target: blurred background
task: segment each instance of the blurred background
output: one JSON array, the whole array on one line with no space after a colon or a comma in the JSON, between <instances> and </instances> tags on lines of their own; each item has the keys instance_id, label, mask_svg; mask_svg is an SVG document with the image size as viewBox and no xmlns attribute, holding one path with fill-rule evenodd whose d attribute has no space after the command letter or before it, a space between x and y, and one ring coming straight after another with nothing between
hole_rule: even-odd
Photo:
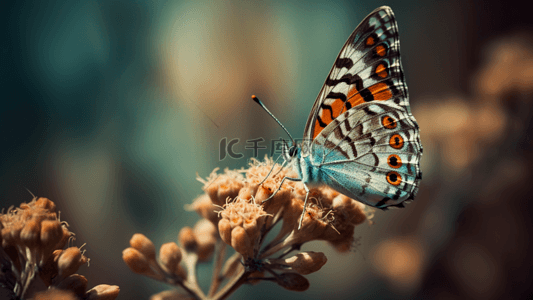
<instances>
[{"instance_id":1,"label":"blurred background","mask_svg":"<svg viewBox=\"0 0 533 300\"><path fill-rule=\"evenodd\" d=\"M79 271L88 278L90 287L103 283L120 285L120 299L144 299L168 287L131 272L120 257L133 233L140 232L151 238L157 246L175 240L180 227L193 225L199 217L183 207L203 192L195 174L205 177L216 167L242 168L254 154L249 140L264 138L257 155L261 158L272 151L270 142L286 135L249 97L256 93L296 138L300 137L312 105L343 43L363 18L378 6L389 5L394 10L400 29L402 57L413 113L420 124L424 153L422 161L423 178L417 199L404 209L375 212L374 225L361 225L356 233L361 242L353 253L339 254L323 243L308 244L304 249L327 252L328 262L320 271L308 276L312 286L305 293L291 292L268 282L239 289L232 299L396 299L527 299L533 292L531 274L533 259L528 252L532 236L533 123L533 17L522 1L133 1L3 1L0 5L1 38L0 51L1 104L0 109L0 207L5 208L32 200L26 188L36 195L52 199L77 236L76 246L84 244L92 263ZM239 138L232 150L243 155L242 159L220 158L220 144ZM199 273L202 286L209 286L211 264L201 265Z\"/></svg>"}]
</instances>

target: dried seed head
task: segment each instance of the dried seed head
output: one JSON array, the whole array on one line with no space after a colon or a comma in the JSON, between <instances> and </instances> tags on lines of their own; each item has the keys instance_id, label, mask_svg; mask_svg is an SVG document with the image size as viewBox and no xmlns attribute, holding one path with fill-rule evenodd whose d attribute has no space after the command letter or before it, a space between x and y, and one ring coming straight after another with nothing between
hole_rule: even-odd
<instances>
[{"instance_id":1,"label":"dried seed head","mask_svg":"<svg viewBox=\"0 0 533 300\"><path fill-rule=\"evenodd\" d=\"M180 231L178 235L178 240L183 249L187 252L196 252L197 250L197 242L196 237L192 228L188 227L183 227Z\"/></svg>"},{"instance_id":2,"label":"dried seed head","mask_svg":"<svg viewBox=\"0 0 533 300\"><path fill-rule=\"evenodd\" d=\"M88 260L77 247L72 247L62 250L74 234L68 230L67 223L59 220L55 204L47 198L34 198L31 202L22 204L17 208L10 207L6 213L0 213L1 243L4 255L3 261L10 260L11 271L0 277L7 279L6 274L10 276L8 286L15 286L15 291L28 284L28 276L35 276L37 284L32 284L26 295L30 297L34 295L33 299L88 299L85 294L87 286L87 280L82 276L74 273ZM46 292L38 293L38 289L49 288ZM31 275L26 272L32 270Z\"/></svg>"},{"instance_id":3,"label":"dried seed head","mask_svg":"<svg viewBox=\"0 0 533 300\"><path fill-rule=\"evenodd\" d=\"M98 285L86 292L86 294L84 298L86 300L113 300L117 298L120 290L118 286L115 285L111 285L102 284Z\"/></svg>"},{"instance_id":4,"label":"dried seed head","mask_svg":"<svg viewBox=\"0 0 533 300\"><path fill-rule=\"evenodd\" d=\"M130 242L130 246L136 249L144 255L147 259L151 260L155 260L156 255L155 252L156 251L153 242L144 235L139 233L135 233L132 237L129 242Z\"/></svg>"},{"instance_id":5,"label":"dried seed head","mask_svg":"<svg viewBox=\"0 0 533 300\"><path fill-rule=\"evenodd\" d=\"M258 244L260 237L262 227L265 221L266 214L260 205L255 204L253 200L247 200L239 198L236 198L232 201L228 202L220 213L221 219L218 225L220 234L224 242L225 242L232 246L238 252L247 257L254 254L254 246ZM249 249L245 249L244 247L249 247ZM235 248L236 245L239 249ZM235 231L238 227L239 229Z\"/></svg>"},{"instance_id":6,"label":"dried seed head","mask_svg":"<svg viewBox=\"0 0 533 300\"><path fill-rule=\"evenodd\" d=\"M293 291L304 291L308 289L310 285L308 280L303 276L299 274L295 273L283 273L285 274L280 274L277 278L277 282L278 284L286 289Z\"/></svg>"},{"instance_id":7,"label":"dried seed head","mask_svg":"<svg viewBox=\"0 0 533 300\"><path fill-rule=\"evenodd\" d=\"M182 255L181 250L175 242L171 242L162 245L160 249L160 259L162 264L166 271L177 276L178 272L178 268L182 259Z\"/></svg>"},{"instance_id":8,"label":"dried seed head","mask_svg":"<svg viewBox=\"0 0 533 300\"><path fill-rule=\"evenodd\" d=\"M151 270L148 259L140 252L134 248L130 247L122 251L123 259L126 264L133 272L140 274L146 275L151 273Z\"/></svg>"}]
</instances>

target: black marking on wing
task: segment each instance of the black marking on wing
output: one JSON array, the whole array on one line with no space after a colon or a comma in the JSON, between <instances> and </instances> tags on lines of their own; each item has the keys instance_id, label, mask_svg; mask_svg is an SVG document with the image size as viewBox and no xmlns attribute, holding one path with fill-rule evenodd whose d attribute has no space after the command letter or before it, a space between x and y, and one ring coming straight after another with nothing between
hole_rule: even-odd
<instances>
[{"instance_id":1,"label":"black marking on wing","mask_svg":"<svg viewBox=\"0 0 533 300\"><path fill-rule=\"evenodd\" d=\"M350 69L352 68L354 64L352 59L350 58L339 58L335 63L335 67L340 68L338 69L345 68Z\"/></svg>"}]
</instances>

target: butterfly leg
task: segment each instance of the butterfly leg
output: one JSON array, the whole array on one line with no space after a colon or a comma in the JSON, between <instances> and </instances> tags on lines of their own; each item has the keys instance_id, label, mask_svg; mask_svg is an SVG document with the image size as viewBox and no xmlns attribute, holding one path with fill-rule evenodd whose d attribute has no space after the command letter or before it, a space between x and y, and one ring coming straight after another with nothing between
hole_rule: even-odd
<instances>
[{"instance_id":1,"label":"butterfly leg","mask_svg":"<svg viewBox=\"0 0 533 300\"><path fill-rule=\"evenodd\" d=\"M287 178L287 180L296 181L301 181L301 179L297 178L284 177L281 182L278 188L271 196L261 202L263 203L269 200L274 197L281 188L281 187L283 183ZM307 190L307 187L306 188Z\"/></svg>"},{"instance_id":2,"label":"butterfly leg","mask_svg":"<svg viewBox=\"0 0 533 300\"><path fill-rule=\"evenodd\" d=\"M306 191L306 195L303 207L303 210L300 219L299 223L298 230L300 230L302 225L304 215L305 215L307 203L309 194L309 190L306 184L304 182L304 187Z\"/></svg>"}]
</instances>

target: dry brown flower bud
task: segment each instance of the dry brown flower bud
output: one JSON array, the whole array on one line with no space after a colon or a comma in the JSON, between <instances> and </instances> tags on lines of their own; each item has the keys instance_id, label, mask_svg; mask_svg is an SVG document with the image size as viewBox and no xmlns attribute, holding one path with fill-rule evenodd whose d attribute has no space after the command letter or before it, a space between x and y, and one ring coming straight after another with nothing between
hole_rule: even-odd
<instances>
[{"instance_id":1,"label":"dry brown flower bud","mask_svg":"<svg viewBox=\"0 0 533 300\"><path fill-rule=\"evenodd\" d=\"M153 242L144 235L139 233L135 233L132 237L129 242L131 247L135 248L136 249L144 255L147 259L151 260L155 260L156 254L155 246L154 246Z\"/></svg>"},{"instance_id":2,"label":"dry brown flower bud","mask_svg":"<svg viewBox=\"0 0 533 300\"><path fill-rule=\"evenodd\" d=\"M87 258L83 255L81 253L80 249L76 247L69 247L61 253L59 257L57 265L58 265L58 273L61 278L65 278L75 273L81 265L87 262Z\"/></svg>"},{"instance_id":3,"label":"dry brown flower bud","mask_svg":"<svg viewBox=\"0 0 533 300\"><path fill-rule=\"evenodd\" d=\"M160 249L160 259L163 266L166 270L168 272L175 275L178 275L178 268L182 259L182 255L181 250L175 242L171 242L162 245Z\"/></svg>"},{"instance_id":4,"label":"dry brown flower bud","mask_svg":"<svg viewBox=\"0 0 533 300\"><path fill-rule=\"evenodd\" d=\"M87 289L88 281L84 276L78 274L74 274L69 276L60 282L56 287L62 290L69 290L73 292L75 294L80 297L84 296L86 289Z\"/></svg>"},{"instance_id":5,"label":"dry brown flower bud","mask_svg":"<svg viewBox=\"0 0 533 300\"><path fill-rule=\"evenodd\" d=\"M41 225L39 220L37 219L33 219L26 222L23 229L21 230L20 235L20 239L23 244L29 248L33 248L37 246L39 244L40 240L40 235Z\"/></svg>"},{"instance_id":6,"label":"dry brown flower bud","mask_svg":"<svg viewBox=\"0 0 533 300\"><path fill-rule=\"evenodd\" d=\"M293 291L304 291L308 289L310 285L308 280L303 276L299 274L295 273L283 273L285 274L280 274L277 278L277 282L278 284L286 289Z\"/></svg>"},{"instance_id":7,"label":"dry brown flower bud","mask_svg":"<svg viewBox=\"0 0 533 300\"><path fill-rule=\"evenodd\" d=\"M242 227L243 223L243 218L239 215L234 214L229 220L230 220L230 224L232 228L238 227Z\"/></svg>"},{"instance_id":8,"label":"dry brown flower bud","mask_svg":"<svg viewBox=\"0 0 533 300\"><path fill-rule=\"evenodd\" d=\"M190 206L186 207L195 211L202 217L210 221L214 224L217 224L219 218L216 212L216 207L211 200L211 199L207 194L203 194L194 200Z\"/></svg>"},{"instance_id":9,"label":"dry brown flower bud","mask_svg":"<svg viewBox=\"0 0 533 300\"><path fill-rule=\"evenodd\" d=\"M113 300L117 298L120 290L118 286L114 285L112 285L100 284L91 289L86 293L85 300Z\"/></svg>"},{"instance_id":10,"label":"dry brown flower bud","mask_svg":"<svg viewBox=\"0 0 533 300\"><path fill-rule=\"evenodd\" d=\"M66 226L62 226L62 236L60 240L55 247L57 249L61 249L65 247L67 245L68 241L73 234L74 233L70 232Z\"/></svg>"},{"instance_id":11,"label":"dry brown flower bud","mask_svg":"<svg viewBox=\"0 0 533 300\"><path fill-rule=\"evenodd\" d=\"M178 235L178 240L182 247L186 252L196 252L197 250L197 244L196 237L195 237L193 229L189 227L183 227L180 231Z\"/></svg>"},{"instance_id":12,"label":"dry brown flower bud","mask_svg":"<svg viewBox=\"0 0 533 300\"><path fill-rule=\"evenodd\" d=\"M15 245L19 244L20 240L20 233L23 228L24 224L21 222L15 222L17 223L8 224L10 225L2 229L3 244L2 245L3 247L7 247L9 245L15 246Z\"/></svg>"},{"instance_id":13,"label":"dry brown flower bud","mask_svg":"<svg viewBox=\"0 0 533 300\"><path fill-rule=\"evenodd\" d=\"M218 231L216 227L209 221L205 219L200 219L195 225L193 230L195 235L198 246L197 252L199 261L205 261L209 259L212 255L215 249L215 245L217 241Z\"/></svg>"},{"instance_id":14,"label":"dry brown flower bud","mask_svg":"<svg viewBox=\"0 0 533 300\"><path fill-rule=\"evenodd\" d=\"M239 191L243 186L244 179L241 173L237 171L231 171L227 169L224 172L224 174L217 174L218 167L210 175L205 181L201 180L204 184L204 191L210 198L213 203L221 206L225 203L227 198L233 199L238 195Z\"/></svg>"},{"instance_id":15,"label":"dry brown flower bud","mask_svg":"<svg viewBox=\"0 0 533 300\"><path fill-rule=\"evenodd\" d=\"M35 202L35 207L41 208L49 211L53 213L54 212L56 212L56 207L55 203L48 199L43 197L39 197Z\"/></svg>"},{"instance_id":16,"label":"dry brown flower bud","mask_svg":"<svg viewBox=\"0 0 533 300\"><path fill-rule=\"evenodd\" d=\"M231 232L231 246L246 259L246 258L251 256L253 253L252 244L250 239L243 227L235 227Z\"/></svg>"},{"instance_id":17,"label":"dry brown flower bud","mask_svg":"<svg viewBox=\"0 0 533 300\"><path fill-rule=\"evenodd\" d=\"M232 201L228 202L220 213L222 218L219 222L219 231L223 240L234 248L237 242L240 248L236 251L244 255L253 255L254 251L254 247L259 240L262 227L265 221L264 219L267 215L260 205L255 204L252 200L248 200L237 197ZM246 234L246 239L243 239L240 235L236 240L232 232L237 228L242 228ZM244 250L242 242L243 242L250 246L250 249ZM231 237L228 236L229 230L228 225L232 228Z\"/></svg>"},{"instance_id":18,"label":"dry brown flower bud","mask_svg":"<svg viewBox=\"0 0 533 300\"><path fill-rule=\"evenodd\" d=\"M260 233L260 228L257 221L259 219L251 218L246 218L243 223L243 227L249 237L251 241L253 246L256 241L258 241ZM265 219L261 218L259 220L263 221Z\"/></svg>"},{"instance_id":19,"label":"dry brown flower bud","mask_svg":"<svg viewBox=\"0 0 533 300\"><path fill-rule=\"evenodd\" d=\"M218 224L218 227L221 238L226 244L231 245L231 230L232 230L230 222L228 219L221 219Z\"/></svg>"},{"instance_id":20,"label":"dry brown flower bud","mask_svg":"<svg viewBox=\"0 0 533 300\"><path fill-rule=\"evenodd\" d=\"M147 274L151 272L151 269L147 258L140 252L136 248L129 247L123 251L123 260L133 272L140 274Z\"/></svg>"},{"instance_id":21,"label":"dry brown flower bud","mask_svg":"<svg viewBox=\"0 0 533 300\"><path fill-rule=\"evenodd\" d=\"M285 259L284 263L289 266L295 271L302 275L306 275L317 271L327 262L327 258L323 252L317 252L310 251L306 252L302 252L292 257Z\"/></svg>"},{"instance_id":22,"label":"dry brown flower bud","mask_svg":"<svg viewBox=\"0 0 533 300\"><path fill-rule=\"evenodd\" d=\"M63 236L63 229L60 222L57 220L45 220L41 223L41 227L40 238L41 242L44 247L55 249L55 246L59 243Z\"/></svg>"}]
</instances>

